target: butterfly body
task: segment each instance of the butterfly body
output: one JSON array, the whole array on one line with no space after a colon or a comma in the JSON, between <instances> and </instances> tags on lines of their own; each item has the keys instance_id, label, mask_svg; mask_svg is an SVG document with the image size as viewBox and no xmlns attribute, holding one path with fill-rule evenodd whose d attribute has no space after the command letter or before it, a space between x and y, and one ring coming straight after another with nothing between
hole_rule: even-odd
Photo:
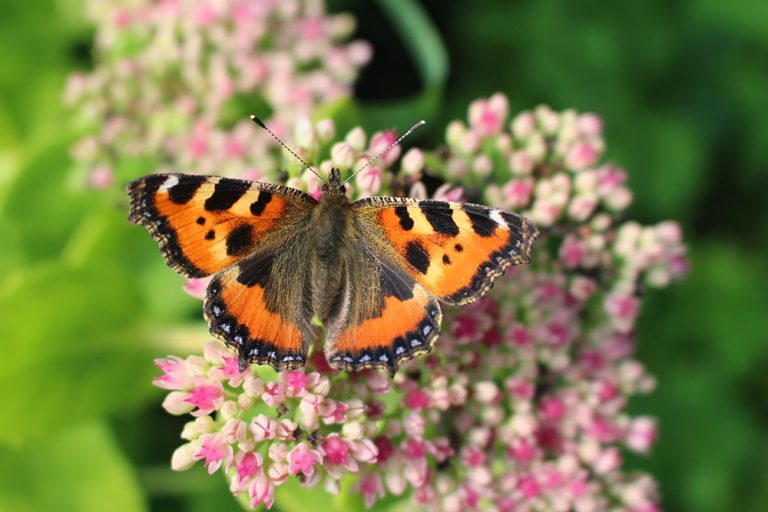
<instances>
[{"instance_id":1,"label":"butterfly body","mask_svg":"<svg viewBox=\"0 0 768 512\"><path fill-rule=\"evenodd\" d=\"M269 364L279 370L303 366L310 346L319 336L312 317L318 317L327 328L323 350L331 367L353 371L378 366L393 374L401 361L430 350L440 331L441 312L438 299L449 304L462 304L479 299L509 264L527 263L538 231L527 219L513 213L477 205L387 197L376 197L350 202L334 168L319 201L298 190L282 186L217 177L176 174L155 174L137 180L127 186L131 201L131 221L146 227L159 243L167 264L184 276L197 277L213 275L206 294L204 312L212 333L237 349L242 368L254 363Z\"/></svg>"}]
</instances>

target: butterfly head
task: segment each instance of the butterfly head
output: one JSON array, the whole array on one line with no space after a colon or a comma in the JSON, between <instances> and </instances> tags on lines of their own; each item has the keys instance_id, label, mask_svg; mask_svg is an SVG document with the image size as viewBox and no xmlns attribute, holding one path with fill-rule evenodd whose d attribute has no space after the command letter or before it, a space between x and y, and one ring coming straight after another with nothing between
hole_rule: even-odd
<instances>
[{"instance_id":1,"label":"butterfly head","mask_svg":"<svg viewBox=\"0 0 768 512\"><path fill-rule=\"evenodd\" d=\"M328 180L322 187L323 192L326 196L327 194L334 195L345 195L346 190L340 179L340 171L336 168L332 168Z\"/></svg>"}]
</instances>

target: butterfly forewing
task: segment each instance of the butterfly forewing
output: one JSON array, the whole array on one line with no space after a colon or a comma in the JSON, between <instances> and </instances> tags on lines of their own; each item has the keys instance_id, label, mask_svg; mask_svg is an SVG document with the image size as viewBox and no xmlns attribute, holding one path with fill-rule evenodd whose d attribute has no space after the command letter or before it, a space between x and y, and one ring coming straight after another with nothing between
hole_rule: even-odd
<instances>
[{"instance_id":1,"label":"butterfly forewing","mask_svg":"<svg viewBox=\"0 0 768 512\"><path fill-rule=\"evenodd\" d=\"M131 202L129 220L146 227L160 245L163 256L170 267L187 277L203 277L222 270L250 254L256 246L266 240L284 236L310 212L316 201L308 195L295 189L269 184L209 176L174 174L156 174L140 178L127 186Z\"/></svg>"},{"instance_id":2,"label":"butterfly forewing","mask_svg":"<svg viewBox=\"0 0 768 512\"><path fill-rule=\"evenodd\" d=\"M521 264L530 262L533 241L538 235L538 231L530 221L517 214L479 205L401 198L375 197L361 200L352 204L368 239L385 247L402 264L408 268L415 279L437 298L449 304L464 304L480 299L491 286L494 280L511 264Z\"/></svg>"}]
</instances>

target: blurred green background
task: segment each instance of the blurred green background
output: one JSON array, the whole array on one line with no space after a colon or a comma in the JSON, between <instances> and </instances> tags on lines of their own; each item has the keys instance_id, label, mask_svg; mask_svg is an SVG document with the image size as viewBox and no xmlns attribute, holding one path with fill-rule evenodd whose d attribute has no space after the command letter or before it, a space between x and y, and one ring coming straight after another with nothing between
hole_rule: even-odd
<instances>
[{"instance_id":1,"label":"blurred green background","mask_svg":"<svg viewBox=\"0 0 768 512\"><path fill-rule=\"evenodd\" d=\"M675 218L683 223L694 271L683 283L648 296L641 317L639 357L659 379L658 391L631 404L631 411L660 417L660 438L650 458L631 458L630 466L652 472L659 481L666 510L768 510L768 199L768 4L764 0L632 1L547 0L464 2L380 0L370 2L330 1L331 11L351 11L359 20L358 36L372 42L376 55L355 89L368 129L411 126L414 104L428 116L429 126L412 141L428 148L440 142L446 121L464 117L469 100L501 90L510 97L512 113L545 102L555 108L598 112L605 120L608 157L627 167L635 194L632 216L646 223ZM80 190L70 171L69 146L75 137L60 98L68 72L90 68L92 31L78 2L48 0L0 1L0 269L0 397L0 511L74 510L239 510L221 477L209 477L199 468L175 475L167 466L183 422L160 409L161 391L151 388L152 357L168 353L168 340L196 345L201 338L199 303L180 292L181 278L164 268L144 231L128 225L124 199ZM303 504L278 500L277 507L292 511Z\"/></svg>"}]
</instances>

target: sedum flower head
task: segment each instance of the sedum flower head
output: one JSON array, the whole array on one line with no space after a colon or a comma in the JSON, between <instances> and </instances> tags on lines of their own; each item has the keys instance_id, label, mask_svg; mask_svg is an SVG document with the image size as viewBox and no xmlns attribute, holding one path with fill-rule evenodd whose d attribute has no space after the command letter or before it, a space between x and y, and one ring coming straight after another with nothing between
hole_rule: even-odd
<instances>
[{"instance_id":1,"label":"sedum flower head","mask_svg":"<svg viewBox=\"0 0 768 512\"><path fill-rule=\"evenodd\" d=\"M186 172L204 172L257 178L275 170L274 140L253 136L257 130L247 119L247 114L272 112L269 125L283 137L296 119L312 114L318 105L346 97L361 66L371 58L370 45L361 41L346 43L355 27L354 19L347 14L326 15L323 0L179 0L116 2L118 1L88 1L88 15L96 25L93 71L71 75L64 98L77 112L84 135L72 148L73 156L93 187L108 188L116 173L131 179L142 169L165 166Z\"/></svg>"},{"instance_id":2,"label":"sedum flower head","mask_svg":"<svg viewBox=\"0 0 768 512\"><path fill-rule=\"evenodd\" d=\"M172 466L181 471L200 461L210 472L225 471L233 494L245 496L252 507L274 504L275 490L290 479L337 494L343 475L357 474L353 488L369 507L386 495L405 496L424 510L604 510L659 511L656 484L650 476L623 470L624 452L649 453L658 432L654 418L630 415L625 408L631 396L652 391L656 381L634 357L634 328L646 289L663 287L684 275L688 268L680 227L672 221L648 227L624 218L631 196L625 171L601 160L604 145L598 116L541 107L507 119L508 101L500 94L471 104L468 122L454 121L446 131L446 148L433 152L416 149L374 163L348 183L350 197L384 194L474 201L518 211L534 218L543 232L533 264L508 271L485 298L468 306L446 309L442 334L432 354L406 362L393 379L370 370L355 375L331 370L318 349L310 356L306 369L275 374L270 368L252 367L240 373L234 354L217 342L207 344L203 355L159 360L156 384L170 392L163 406L171 413L190 415L182 436L186 441L173 455ZM359 127L333 140L333 122L301 123L302 142L297 149L304 156L327 155L316 167L322 175L333 167L360 168L393 133L369 134ZM317 177L294 163L286 183L317 196L321 193ZM444 181L434 190L421 179L428 171Z\"/></svg>"}]
</instances>

